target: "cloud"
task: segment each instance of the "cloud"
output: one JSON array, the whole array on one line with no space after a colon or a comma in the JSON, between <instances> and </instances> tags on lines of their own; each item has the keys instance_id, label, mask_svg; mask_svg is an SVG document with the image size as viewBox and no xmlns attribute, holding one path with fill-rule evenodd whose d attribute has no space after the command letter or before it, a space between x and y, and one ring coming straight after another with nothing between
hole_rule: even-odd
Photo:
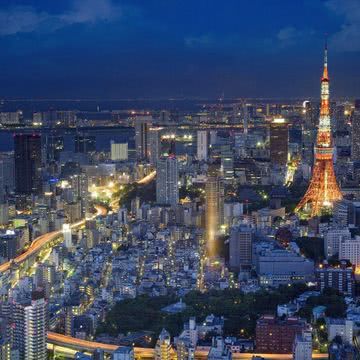
<instances>
[{"instance_id":1,"label":"cloud","mask_svg":"<svg viewBox=\"0 0 360 360\"><path fill-rule=\"evenodd\" d=\"M279 30L276 36L277 41L279 45L283 47L293 45L304 39L308 36L312 35L314 33L313 31L308 29L306 30L300 30L292 26L288 26Z\"/></svg>"},{"instance_id":2,"label":"cloud","mask_svg":"<svg viewBox=\"0 0 360 360\"><path fill-rule=\"evenodd\" d=\"M28 33L41 30L48 31L53 31L63 27L75 24L94 23L100 21L113 21L122 16L122 8L114 3L110 0L74 0L70 9L62 13L52 14L44 11L40 11L30 6L16 6L0 10L0 36L14 35L20 33Z\"/></svg>"},{"instance_id":3,"label":"cloud","mask_svg":"<svg viewBox=\"0 0 360 360\"><path fill-rule=\"evenodd\" d=\"M290 26L283 28L278 32L277 36L278 40L283 41L289 41L293 40L297 35L297 31L294 27Z\"/></svg>"},{"instance_id":4,"label":"cloud","mask_svg":"<svg viewBox=\"0 0 360 360\"><path fill-rule=\"evenodd\" d=\"M71 11L60 16L60 19L69 24L78 23L86 23L100 21L110 21L118 19L122 14L122 10L119 5L115 5L111 0L75 0Z\"/></svg>"},{"instance_id":5,"label":"cloud","mask_svg":"<svg viewBox=\"0 0 360 360\"><path fill-rule=\"evenodd\" d=\"M336 50L341 51L355 52L360 51L360 8L358 0L330 0L326 2L326 5L329 10L337 15L342 17L344 21L339 31L334 34L330 37L330 46Z\"/></svg>"}]
</instances>

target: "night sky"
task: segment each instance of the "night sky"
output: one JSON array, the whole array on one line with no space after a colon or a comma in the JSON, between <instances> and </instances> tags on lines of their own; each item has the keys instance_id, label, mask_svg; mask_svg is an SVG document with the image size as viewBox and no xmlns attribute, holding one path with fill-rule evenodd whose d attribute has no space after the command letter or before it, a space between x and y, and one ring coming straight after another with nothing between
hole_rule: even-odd
<instances>
[{"instance_id":1,"label":"night sky","mask_svg":"<svg viewBox=\"0 0 360 360\"><path fill-rule=\"evenodd\" d=\"M8 98L117 98L220 97L223 92L226 97L246 97L289 98L318 96L321 71L324 34L329 33L329 61L332 96L360 97L360 0L354 0L117 0L0 0L0 96Z\"/></svg>"}]
</instances>

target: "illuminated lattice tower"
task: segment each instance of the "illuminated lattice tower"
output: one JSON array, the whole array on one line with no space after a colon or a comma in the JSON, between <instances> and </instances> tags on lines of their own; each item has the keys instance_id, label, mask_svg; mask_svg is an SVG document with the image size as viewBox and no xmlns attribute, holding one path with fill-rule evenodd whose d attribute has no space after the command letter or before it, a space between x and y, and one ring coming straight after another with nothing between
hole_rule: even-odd
<instances>
[{"instance_id":1,"label":"illuminated lattice tower","mask_svg":"<svg viewBox=\"0 0 360 360\"><path fill-rule=\"evenodd\" d=\"M327 46L325 46L324 66L323 75L321 81L321 105L318 132L317 133L317 140L315 150L315 163L313 169L312 177L308 188L304 196L294 211L298 212L304 209L309 210L312 217L320 215L323 210L327 210L332 208L334 202L342 199L342 195L336 179L333 163L333 143L331 131L329 95L329 82L327 60Z\"/></svg>"}]
</instances>

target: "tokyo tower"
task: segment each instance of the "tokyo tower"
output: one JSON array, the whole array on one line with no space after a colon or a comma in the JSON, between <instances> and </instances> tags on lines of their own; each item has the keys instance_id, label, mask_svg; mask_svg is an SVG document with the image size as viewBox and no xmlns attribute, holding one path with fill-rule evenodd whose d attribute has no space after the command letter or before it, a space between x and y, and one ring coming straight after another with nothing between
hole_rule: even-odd
<instances>
[{"instance_id":1,"label":"tokyo tower","mask_svg":"<svg viewBox=\"0 0 360 360\"><path fill-rule=\"evenodd\" d=\"M321 215L322 211L331 209L335 201L342 199L342 194L337 182L333 165L333 141L331 131L330 115L329 92L329 83L327 57L327 45L325 45L324 64L324 68L321 83L321 103L319 124L315 149L315 162L310 183L308 188L304 196L295 209L295 213L303 209L310 212L312 217Z\"/></svg>"}]
</instances>

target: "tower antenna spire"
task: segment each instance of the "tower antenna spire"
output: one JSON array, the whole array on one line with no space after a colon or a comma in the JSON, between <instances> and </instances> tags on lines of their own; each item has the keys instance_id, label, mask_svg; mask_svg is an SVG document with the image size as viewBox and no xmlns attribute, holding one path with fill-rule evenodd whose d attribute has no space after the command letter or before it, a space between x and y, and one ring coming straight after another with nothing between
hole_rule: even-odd
<instances>
[{"instance_id":1,"label":"tower antenna spire","mask_svg":"<svg viewBox=\"0 0 360 360\"><path fill-rule=\"evenodd\" d=\"M327 67L328 63L328 37L326 33L325 35L325 40L324 55L324 67Z\"/></svg>"},{"instance_id":2,"label":"tower antenna spire","mask_svg":"<svg viewBox=\"0 0 360 360\"><path fill-rule=\"evenodd\" d=\"M328 44L327 38L327 34L325 34L325 39L324 56L324 64L323 79L329 79L328 66L328 54L327 42Z\"/></svg>"}]
</instances>

